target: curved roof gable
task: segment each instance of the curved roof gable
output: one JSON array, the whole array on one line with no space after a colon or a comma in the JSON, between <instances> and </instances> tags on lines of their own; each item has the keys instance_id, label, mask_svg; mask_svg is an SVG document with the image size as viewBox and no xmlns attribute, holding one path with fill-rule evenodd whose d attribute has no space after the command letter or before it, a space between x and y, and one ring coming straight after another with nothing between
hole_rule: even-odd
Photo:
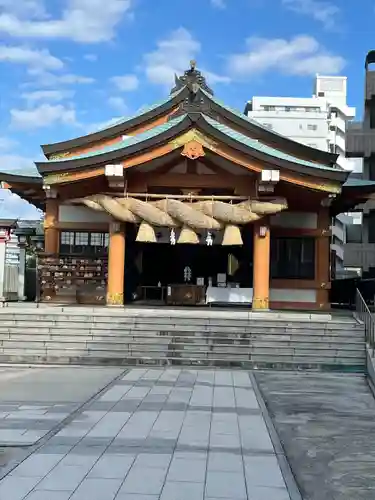
<instances>
[{"instance_id":1,"label":"curved roof gable","mask_svg":"<svg viewBox=\"0 0 375 500\"><path fill-rule=\"evenodd\" d=\"M167 98L150 106L144 107L136 114L130 117L121 119L98 131L76 138L52 144L41 145L43 152L47 158L52 155L64 152L118 136L123 135L129 130L141 124L166 114L181 102L185 97L186 89L182 88L171 95Z\"/></svg>"}]
</instances>

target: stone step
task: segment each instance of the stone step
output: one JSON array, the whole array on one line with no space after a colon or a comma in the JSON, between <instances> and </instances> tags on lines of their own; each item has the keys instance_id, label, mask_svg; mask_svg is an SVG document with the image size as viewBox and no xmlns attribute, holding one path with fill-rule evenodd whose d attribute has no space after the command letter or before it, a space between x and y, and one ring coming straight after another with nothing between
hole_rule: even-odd
<instances>
[{"instance_id":1,"label":"stone step","mask_svg":"<svg viewBox=\"0 0 375 500\"><path fill-rule=\"evenodd\" d=\"M39 321L35 322L35 326L30 326L30 319L28 323L18 322L0 322L0 333L10 332L25 329L31 333L57 331L62 331L66 330L73 331L78 334L89 330L93 332L103 332L108 331L129 333L134 332L198 332L233 333L240 334L244 334L252 332L270 334L301 332L307 334L316 332L345 334L343 333L360 334L363 332L363 327L355 327L349 326L337 328L331 325L318 328L314 324L285 326L287 325L265 325L255 322L244 327L234 327L229 324L227 326L207 325L201 328L190 324L178 325L159 325L158 323L150 324L146 323L134 325L129 325L125 326L108 323L97 325L98 324L83 323L77 324L73 322L56 323Z\"/></svg>"},{"instance_id":2,"label":"stone step","mask_svg":"<svg viewBox=\"0 0 375 500\"><path fill-rule=\"evenodd\" d=\"M310 320L302 321L261 319L257 320L238 320L231 318L224 320L218 318L206 319L206 320L190 318L172 318L158 317L150 318L146 317L134 318L101 317L93 318L88 317L60 316L41 316L31 317L28 315L21 316L17 314L10 317L6 315L0 315L0 324L6 326L30 324L31 321L40 324L41 326L68 327L70 326L77 329L86 328L89 324L90 327L113 328L142 329L148 329L156 326L161 329L173 327L178 328L187 327L191 329L199 327L206 328L231 328L246 329L255 324L263 328L289 328L330 329L334 330L347 329L361 329L361 325L354 320L348 321L323 321L315 322Z\"/></svg>"},{"instance_id":3,"label":"stone step","mask_svg":"<svg viewBox=\"0 0 375 500\"><path fill-rule=\"evenodd\" d=\"M364 342L347 342L343 344L341 341L310 342L308 338L299 340L271 341L267 342L249 338L247 343L241 342L215 342L210 339L203 340L195 337L190 338L189 342L176 342L175 340L163 338L148 340L150 339L118 339L104 340L93 338L75 340L73 336L67 339L55 338L57 339L37 338L33 336L21 341L16 339L9 338L0 340L0 347L6 348L9 347L25 349L41 346L54 346L59 345L67 347L72 347L89 348L92 346L106 346L112 349L130 349L138 346L147 349L159 349L164 346L175 349L200 348L208 349L223 348L245 350L251 348L261 348L282 349L287 348L298 349L339 349L345 351L349 350L356 351L364 351Z\"/></svg>"},{"instance_id":4,"label":"stone step","mask_svg":"<svg viewBox=\"0 0 375 500\"><path fill-rule=\"evenodd\" d=\"M322 350L314 352L286 351L281 351L276 353L269 350L259 350L256 352L230 352L224 351L220 352L212 351L183 351L161 352L158 350L151 350L143 351L139 349L127 352L115 351L108 349L83 349L61 348L33 349L22 350L21 349L0 349L0 355L17 356L21 358L29 356L51 356L65 358L77 357L83 359L89 357L120 358L124 360L135 358L163 358L206 359L252 360L260 358L264 361L276 359L280 360L285 359L291 360L296 359L303 359L307 362L311 359L318 361L323 364L326 360L335 360L339 361L357 363L363 359L356 353L348 353L341 355L335 351L329 350Z\"/></svg>"},{"instance_id":5,"label":"stone step","mask_svg":"<svg viewBox=\"0 0 375 500\"><path fill-rule=\"evenodd\" d=\"M156 335L116 335L112 334L102 335L93 334L79 335L72 334L68 335L62 335L58 333L53 333L11 332L6 333L0 333L0 345L5 342L10 341L21 344L25 342L76 342L85 343L94 341L109 344L117 343L128 344L143 344L147 345L158 344L170 344L168 343L181 344L224 345L229 345L246 346L250 344L258 345L265 344L273 345L276 349L277 346L299 344L307 344L311 346L322 344L336 344L345 348L345 346L364 346L364 336L342 335L308 335L298 334L280 335L264 334L260 335L254 334L248 334L239 336L231 335L226 336L222 335Z\"/></svg>"},{"instance_id":6,"label":"stone step","mask_svg":"<svg viewBox=\"0 0 375 500\"><path fill-rule=\"evenodd\" d=\"M108 356L102 355L95 355L82 358L78 356L67 356L36 354L29 353L29 354L22 356L15 354L0 354L0 363L43 364L47 363L59 365L75 364L82 365L86 364L93 365L119 365L123 366L142 365L180 365L193 366L197 365L202 366L229 366L247 369L256 368L260 369L265 368L291 369L306 368L316 370L326 369L346 370L364 372L364 365L355 359L338 359L334 357L326 357L323 359L319 357L300 357L286 356L282 357L276 356L254 356L250 359L229 359L226 356L205 358L199 357L185 359L181 358L144 356L139 355L134 357L129 357L125 359L122 357L113 357L110 352Z\"/></svg>"}]
</instances>

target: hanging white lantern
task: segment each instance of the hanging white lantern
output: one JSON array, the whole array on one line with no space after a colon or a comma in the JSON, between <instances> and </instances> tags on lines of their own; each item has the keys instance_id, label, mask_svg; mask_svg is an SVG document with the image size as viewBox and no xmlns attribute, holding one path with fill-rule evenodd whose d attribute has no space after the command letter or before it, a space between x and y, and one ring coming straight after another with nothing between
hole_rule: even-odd
<instances>
[{"instance_id":1,"label":"hanging white lantern","mask_svg":"<svg viewBox=\"0 0 375 500\"><path fill-rule=\"evenodd\" d=\"M170 232L170 243L171 245L175 245L176 243L176 234L174 229L172 228Z\"/></svg>"},{"instance_id":2,"label":"hanging white lantern","mask_svg":"<svg viewBox=\"0 0 375 500\"><path fill-rule=\"evenodd\" d=\"M209 232L207 232L206 241L207 246L212 246L213 244L213 239L212 234L209 230Z\"/></svg>"}]
</instances>

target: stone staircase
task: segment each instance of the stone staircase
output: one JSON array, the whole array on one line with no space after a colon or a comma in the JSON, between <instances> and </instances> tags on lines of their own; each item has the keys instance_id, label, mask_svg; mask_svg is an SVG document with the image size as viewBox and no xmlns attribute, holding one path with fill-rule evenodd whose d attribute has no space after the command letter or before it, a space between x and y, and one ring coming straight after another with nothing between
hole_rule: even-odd
<instances>
[{"instance_id":1,"label":"stone staircase","mask_svg":"<svg viewBox=\"0 0 375 500\"><path fill-rule=\"evenodd\" d=\"M292 368L331 369L347 371L365 371L365 344L363 327L350 316L323 314L273 312L261 313L239 310L201 309L129 308L125 309L49 306L34 307L26 303L0 308L0 363L55 364L97 364L130 365L134 364L224 366L247 368Z\"/></svg>"}]
</instances>

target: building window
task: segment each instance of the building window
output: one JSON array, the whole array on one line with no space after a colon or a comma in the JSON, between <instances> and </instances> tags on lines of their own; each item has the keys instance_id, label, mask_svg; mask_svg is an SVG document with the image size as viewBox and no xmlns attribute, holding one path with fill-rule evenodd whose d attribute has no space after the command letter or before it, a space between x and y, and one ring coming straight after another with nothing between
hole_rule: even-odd
<instances>
[{"instance_id":1,"label":"building window","mask_svg":"<svg viewBox=\"0 0 375 500\"><path fill-rule=\"evenodd\" d=\"M275 109L275 106L268 105L264 105L263 108L266 111L275 111L276 107Z\"/></svg>"},{"instance_id":2,"label":"building window","mask_svg":"<svg viewBox=\"0 0 375 500\"><path fill-rule=\"evenodd\" d=\"M263 123L264 126L269 129L273 129L273 125L270 123Z\"/></svg>"},{"instance_id":3,"label":"building window","mask_svg":"<svg viewBox=\"0 0 375 500\"><path fill-rule=\"evenodd\" d=\"M362 243L362 225L356 224L349 224L345 226L346 239L346 243Z\"/></svg>"},{"instance_id":4,"label":"building window","mask_svg":"<svg viewBox=\"0 0 375 500\"><path fill-rule=\"evenodd\" d=\"M63 254L86 255L105 255L108 249L109 237L108 233L93 233L82 231L62 231L60 234L60 253Z\"/></svg>"},{"instance_id":5,"label":"building window","mask_svg":"<svg viewBox=\"0 0 375 500\"><path fill-rule=\"evenodd\" d=\"M368 243L375 243L375 210L370 210L368 216L367 215L368 227Z\"/></svg>"},{"instance_id":6,"label":"building window","mask_svg":"<svg viewBox=\"0 0 375 500\"><path fill-rule=\"evenodd\" d=\"M317 129L317 125L315 124L308 124L307 127L308 130L316 131Z\"/></svg>"},{"instance_id":7,"label":"building window","mask_svg":"<svg viewBox=\"0 0 375 500\"><path fill-rule=\"evenodd\" d=\"M300 238L296 237L275 237L271 239L271 278L276 279L298 279L313 280L315 277L315 238L311 237Z\"/></svg>"},{"instance_id":8,"label":"building window","mask_svg":"<svg viewBox=\"0 0 375 500\"><path fill-rule=\"evenodd\" d=\"M286 112L291 112L293 108L289 106L286 106L285 109Z\"/></svg>"}]
</instances>

